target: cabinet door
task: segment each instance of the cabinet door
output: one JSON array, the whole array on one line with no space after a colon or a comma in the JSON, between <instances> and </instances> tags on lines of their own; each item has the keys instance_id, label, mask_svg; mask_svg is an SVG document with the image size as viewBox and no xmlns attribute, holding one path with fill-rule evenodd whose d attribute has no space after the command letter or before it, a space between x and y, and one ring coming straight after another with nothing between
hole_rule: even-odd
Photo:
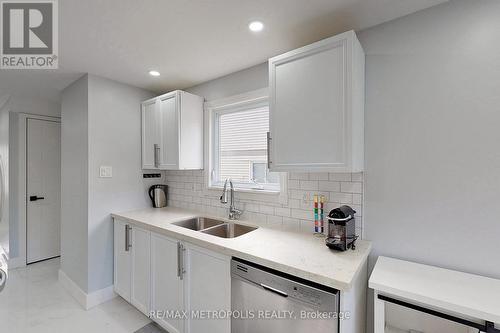
<instances>
[{"instance_id":1,"label":"cabinet door","mask_svg":"<svg viewBox=\"0 0 500 333\"><path fill-rule=\"evenodd\" d=\"M270 86L270 169L274 171L340 171L347 167L347 124L348 120L346 112L347 108L348 44L346 38L338 39L334 38L319 42L274 58L269 60Z\"/></svg>"},{"instance_id":2,"label":"cabinet door","mask_svg":"<svg viewBox=\"0 0 500 333\"><path fill-rule=\"evenodd\" d=\"M161 158L160 169L174 170L179 168L179 111L179 97L177 91L176 93L168 94L160 98L161 126L161 150L160 154Z\"/></svg>"},{"instance_id":3,"label":"cabinet door","mask_svg":"<svg viewBox=\"0 0 500 333\"><path fill-rule=\"evenodd\" d=\"M160 158L161 140L160 125L161 117L156 100L151 100L143 103L141 107L142 125L142 169L157 169L160 165Z\"/></svg>"},{"instance_id":4,"label":"cabinet door","mask_svg":"<svg viewBox=\"0 0 500 333\"><path fill-rule=\"evenodd\" d=\"M151 310L156 313L161 314L154 320L170 333L179 333L184 331L184 320L166 317L161 315L163 311L178 311L182 312L184 310L183 293L183 281L179 274L180 256L184 254L179 242L157 234L152 233L151 244L151 260L152 294L152 306Z\"/></svg>"},{"instance_id":5,"label":"cabinet door","mask_svg":"<svg viewBox=\"0 0 500 333\"><path fill-rule=\"evenodd\" d=\"M230 258L209 251L192 245L187 245L185 290L187 302L187 311L229 311L231 308L231 301L230 294L231 288L230 265ZM188 319L187 333L203 333L207 332L230 333L231 329L230 318L226 320L220 319Z\"/></svg>"},{"instance_id":6,"label":"cabinet door","mask_svg":"<svg viewBox=\"0 0 500 333\"><path fill-rule=\"evenodd\" d=\"M129 302L130 302L131 288L131 254L130 249L127 245L130 241L130 234L129 225L123 221L115 219L114 222L114 288L115 292Z\"/></svg>"},{"instance_id":7,"label":"cabinet door","mask_svg":"<svg viewBox=\"0 0 500 333\"><path fill-rule=\"evenodd\" d=\"M149 231L133 226L132 229L132 236L131 259L132 264L131 293L131 304L145 314L149 316L150 300L150 237L151 233Z\"/></svg>"}]
</instances>

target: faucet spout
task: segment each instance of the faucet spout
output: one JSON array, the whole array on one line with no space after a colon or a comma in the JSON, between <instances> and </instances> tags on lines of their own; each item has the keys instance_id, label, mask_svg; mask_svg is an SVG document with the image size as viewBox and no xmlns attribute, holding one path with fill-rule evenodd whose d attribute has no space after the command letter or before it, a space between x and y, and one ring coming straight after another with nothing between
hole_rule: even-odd
<instances>
[{"instance_id":1,"label":"faucet spout","mask_svg":"<svg viewBox=\"0 0 500 333\"><path fill-rule=\"evenodd\" d=\"M226 179L224 185L222 194L220 198L220 202L224 204L228 203L227 202L227 187L228 179Z\"/></svg>"},{"instance_id":2,"label":"faucet spout","mask_svg":"<svg viewBox=\"0 0 500 333\"><path fill-rule=\"evenodd\" d=\"M235 209L234 198L234 187L233 183L231 179L226 179L224 185L223 191L219 201L224 204L228 203L227 192L228 191L227 186L227 185L229 181L230 190L229 188L230 194L230 199L229 216L228 216L230 220L234 220L239 218L243 212L243 211L236 208Z\"/></svg>"}]
</instances>

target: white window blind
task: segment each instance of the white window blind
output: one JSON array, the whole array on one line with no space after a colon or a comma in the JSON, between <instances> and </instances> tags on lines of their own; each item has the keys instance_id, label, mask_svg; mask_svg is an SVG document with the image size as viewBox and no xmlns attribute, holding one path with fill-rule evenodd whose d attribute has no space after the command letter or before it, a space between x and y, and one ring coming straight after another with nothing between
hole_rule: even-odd
<instances>
[{"instance_id":1,"label":"white window blind","mask_svg":"<svg viewBox=\"0 0 500 333\"><path fill-rule=\"evenodd\" d=\"M269 129L269 109L267 103L263 105L248 105L233 109L229 108L216 112L214 119L214 145L213 150L214 154L213 184L220 185L227 179L232 179L237 187L261 190L280 191L279 174L270 172L267 168L267 133Z\"/></svg>"}]
</instances>

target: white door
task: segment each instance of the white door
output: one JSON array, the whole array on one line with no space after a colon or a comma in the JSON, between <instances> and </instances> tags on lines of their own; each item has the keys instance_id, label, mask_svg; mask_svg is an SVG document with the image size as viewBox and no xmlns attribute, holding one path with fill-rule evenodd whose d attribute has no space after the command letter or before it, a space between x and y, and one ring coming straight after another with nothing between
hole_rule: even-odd
<instances>
[{"instance_id":1,"label":"white door","mask_svg":"<svg viewBox=\"0 0 500 333\"><path fill-rule=\"evenodd\" d=\"M231 307L231 293L230 258L192 245L188 245L186 256L186 271L185 292L187 296L187 311L230 311ZM188 326L187 333L203 333L208 332L227 333L231 333L231 327L230 318L225 319L196 319L188 320Z\"/></svg>"},{"instance_id":2,"label":"white door","mask_svg":"<svg viewBox=\"0 0 500 333\"><path fill-rule=\"evenodd\" d=\"M27 119L27 236L27 264L59 256L60 252L60 212L61 200L60 196L61 186L61 139L60 122L35 119Z\"/></svg>"},{"instance_id":3,"label":"white door","mask_svg":"<svg viewBox=\"0 0 500 333\"><path fill-rule=\"evenodd\" d=\"M160 127L161 117L156 100L151 100L143 103L141 112L142 116L142 164L143 169L156 169L159 167L160 159L160 152L161 138Z\"/></svg>"},{"instance_id":4,"label":"white door","mask_svg":"<svg viewBox=\"0 0 500 333\"><path fill-rule=\"evenodd\" d=\"M132 238L131 242L132 258L131 299L131 304L134 306L146 315L149 315L150 301L150 250L151 238L150 240L151 233L135 226L132 226Z\"/></svg>"},{"instance_id":5,"label":"white door","mask_svg":"<svg viewBox=\"0 0 500 333\"><path fill-rule=\"evenodd\" d=\"M177 105L179 96L176 93L171 95L170 94L160 99L161 127L162 144L161 145L161 169L178 169L179 161L179 138L178 133L179 127L178 110Z\"/></svg>"},{"instance_id":6,"label":"white door","mask_svg":"<svg viewBox=\"0 0 500 333\"><path fill-rule=\"evenodd\" d=\"M151 252L152 296L152 311L184 311L183 292L183 281L179 275L178 266L180 263L179 251L181 251L178 241L159 235L153 233L151 237ZM171 333L180 333L184 331L184 320L164 317L160 317L155 320L165 329Z\"/></svg>"},{"instance_id":7,"label":"white door","mask_svg":"<svg viewBox=\"0 0 500 333\"><path fill-rule=\"evenodd\" d=\"M119 220L115 220L114 225L114 291L130 303L131 287L131 246L130 248L131 238L130 225L123 221Z\"/></svg>"}]
</instances>

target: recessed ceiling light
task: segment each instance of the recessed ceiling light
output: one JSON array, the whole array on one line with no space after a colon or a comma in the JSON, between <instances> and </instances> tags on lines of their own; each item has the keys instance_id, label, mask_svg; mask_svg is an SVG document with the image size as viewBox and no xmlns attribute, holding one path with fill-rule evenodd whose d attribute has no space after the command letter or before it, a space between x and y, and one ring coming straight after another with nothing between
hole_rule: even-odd
<instances>
[{"instance_id":1,"label":"recessed ceiling light","mask_svg":"<svg viewBox=\"0 0 500 333\"><path fill-rule=\"evenodd\" d=\"M149 71L149 73L150 75L155 77L160 76L160 73L159 72L155 70L153 70Z\"/></svg>"},{"instance_id":2,"label":"recessed ceiling light","mask_svg":"<svg viewBox=\"0 0 500 333\"><path fill-rule=\"evenodd\" d=\"M251 31L256 32L262 31L264 27L264 24L262 22L258 21L254 21L250 23L249 26L248 26Z\"/></svg>"}]
</instances>

